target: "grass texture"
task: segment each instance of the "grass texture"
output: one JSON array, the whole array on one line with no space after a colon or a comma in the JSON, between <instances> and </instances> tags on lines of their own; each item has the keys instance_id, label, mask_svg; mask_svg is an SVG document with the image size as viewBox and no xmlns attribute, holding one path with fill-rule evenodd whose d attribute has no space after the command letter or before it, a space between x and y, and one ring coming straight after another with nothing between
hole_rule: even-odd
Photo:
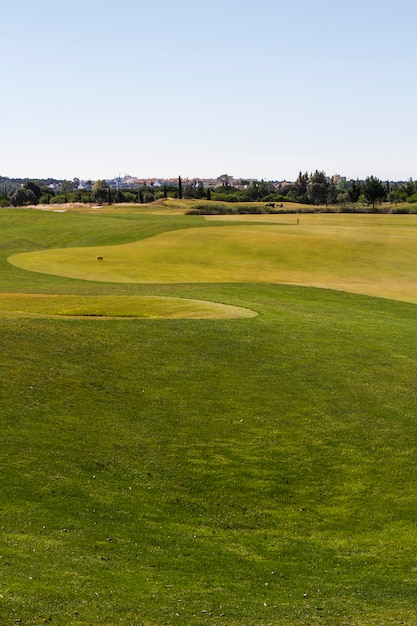
<instances>
[{"instance_id":1,"label":"grass texture","mask_svg":"<svg viewBox=\"0 0 417 626\"><path fill-rule=\"evenodd\" d=\"M159 239L164 231L211 237L213 223L179 216L49 214L33 211L1 211L0 284L2 299L27 297L21 314L0 313L2 357L0 381L2 444L0 448L0 623L79 625L298 625L382 625L417 622L415 557L417 504L415 498L417 318L414 304L323 289L262 282L122 283L87 280L29 272L8 263L9 254L44 249L128 244L140 232ZM119 298L160 297L210 301L257 311L257 317L232 319L86 319L27 314L48 296L60 303L71 296L72 302L108 298L108 307ZM235 250L237 227L252 247L264 227L243 224L213 228ZM404 234L404 253L397 230L403 228L393 215L392 236L397 242L399 259L410 255L408 235ZM370 221L356 222L358 231L378 231L378 215L373 229ZM242 264L246 263L247 249L242 245Z\"/></svg>"}]
</instances>

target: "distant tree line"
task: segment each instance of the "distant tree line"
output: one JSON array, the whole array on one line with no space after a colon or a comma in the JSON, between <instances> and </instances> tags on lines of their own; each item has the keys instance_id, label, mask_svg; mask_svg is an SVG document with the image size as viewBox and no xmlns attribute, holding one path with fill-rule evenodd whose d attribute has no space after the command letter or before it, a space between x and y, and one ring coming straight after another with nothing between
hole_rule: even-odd
<instances>
[{"instance_id":1,"label":"distant tree line","mask_svg":"<svg viewBox=\"0 0 417 626\"><path fill-rule=\"evenodd\" d=\"M177 185L149 186L122 188L112 188L105 180L98 180L81 189L79 179L59 181L55 179L36 180L0 178L0 206L23 206L41 204L82 203L114 204L129 203L149 203L162 198L173 197L181 199L209 200L233 203L258 202L272 203L295 202L315 206L338 206L343 210L354 210L355 206L366 205L374 211L385 201L395 204L407 202L417 204L417 183L410 179L405 182L385 182L371 175L364 180L341 180L335 181L327 176L324 171L317 170L313 173L300 172L295 182L278 186L270 182L241 180L238 188L228 183L213 189L206 189L201 181L188 181L184 184L179 176Z\"/></svg>"},{"instance_id":2,"label":"distant tree line","mask_svg":"<svg viewBox=\"0 0 417 626\"><path fill-rule=\"evenodd\" d=\"M384 182L374 176L367 177L364 181L356 180L341 180L336 182L327 176L325 172L317 170L311 174L300 172L295 182L288 184L282 184L278 188L272 183L261 181L248 181L243 190L228 185L216 188L211 192L210 199L215 201L232 202L240 203L245 202L260 202L271 203L294 202L315 206L338 206L348 211L358 204L370 206L374 212L380 204L386 201L392 203L417 202L417 184L411 179L406 182ZM201 195L194 194L188 197L201 198Z\"/></svg>"},{"instance_id":3,"label":"distant tree line","mask_svg":"<svg viewBox=\"0 0 417 626\"><path fill-rule=\"evenodd\" d=\"M134 187L126 189L111 188L105 180L97 180L87 188L79 188L79 181L65 181L46 180L8 179L0 177L0 206L23 206L43 204L90 203L102 204L125 203L149 203L167 196L178 197L178 187L174 186L155 187L149 186Z\"/></svg>"},{"instance_id":4,"label":"distant tree line","mask_svg":"<svg viewBox=\"0 0 417 626\"><path fill-rule=\"evenodd\" d=\"M377 206L386 201L391 203L412 202L417 202L417 184L411 179L406 182L384 182L374 176L367 177L364 181L356 180L341 180L336 182L328 178L324 172L316 170L313 174L304 173L300 172L295 182L285 186L285 194L290 201L314 205L338 205L345 209L351 208L358 204L366 204L375 210Z\"/></svg>"},{"instance_id":5,"label":"distant tree line","mask_svg":"<svg viewBox=\"0 0 417 626\"><path fill-rule=\"evenodd\" d=\"M370 204L374 210L376 205L390 198L391 191L389 182L384 183L376 177L372 176L367 177L365 181L353 180L341 180L336 183L333 179L329 179L323 171L316 170L313 174L304 173L300 172L295 182L285 187L285 192L289 200L305 204L317 205L340 205L345 208L349 203L352 206L360 202ZM412 183L414 192L414 183Z\"/></svg>"}]
</instances>

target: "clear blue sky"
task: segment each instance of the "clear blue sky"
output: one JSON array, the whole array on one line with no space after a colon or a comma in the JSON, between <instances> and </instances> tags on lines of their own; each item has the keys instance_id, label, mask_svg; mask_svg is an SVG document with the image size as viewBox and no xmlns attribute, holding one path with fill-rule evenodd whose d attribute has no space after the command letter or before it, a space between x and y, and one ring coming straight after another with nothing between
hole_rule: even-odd
<instances>
[{"instance_id":1,"label":"clear blue sky","mask_svg":"<svg viewBox=\"0 0 417 626\"><path fill-rule=\"evenodd\" d=\"M417 39L415 35L417 8L416 0L289 0L155 0L149 2L142 0L3 0L1 8L0 175L13 177L108 178L127 173L141 177L215 177L221 174L279 180L294 180L300 171L324 170L330 175L339 173L353 179L374 175L384 179L417 179Z\"/></svg>"}]
</instances>

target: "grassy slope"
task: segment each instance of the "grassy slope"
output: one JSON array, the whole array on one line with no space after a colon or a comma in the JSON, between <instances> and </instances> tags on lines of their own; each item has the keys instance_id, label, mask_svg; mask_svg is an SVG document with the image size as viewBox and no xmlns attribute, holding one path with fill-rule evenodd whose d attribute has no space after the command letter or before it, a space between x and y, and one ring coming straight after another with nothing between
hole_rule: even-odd
<instances>
[{"instance_id":1,"label":"grassy slope","mask_svg":"<svg viewBox=\"0 0 417 626\"><path fill-rule=\"evenodd\" d=\"M1 289L9 292L15 280L21 291L88 293L151 293L211 299L256 309L261 315L248 320L97 321L1 318L2 358L0 385L2 434L0 516L0 622L72 624L316 624L385 624L416 621L415 545L417 541L414 472L417 392L415 386L417 324L415 306L329 291L268 285L109 285L27 273L1 262ZM44 220L42 229L33 215L34 222L14 226L18 240L44 246L47 239L66 245L84 236L83 243L129 238L129 231L116 219L110 224L94 219L89 233L84 218L73 218L65 233L60 222Z\"/></svg>"}]
</instances>

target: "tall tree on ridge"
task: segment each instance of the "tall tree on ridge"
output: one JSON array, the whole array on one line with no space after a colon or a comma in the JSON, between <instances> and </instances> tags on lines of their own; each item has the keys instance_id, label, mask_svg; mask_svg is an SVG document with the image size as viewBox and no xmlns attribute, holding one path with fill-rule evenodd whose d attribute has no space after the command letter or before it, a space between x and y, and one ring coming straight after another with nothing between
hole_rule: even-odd
<instances>
[{"instance_id":1,"label":"tall tree on ridge","mask_svg":"<svg viewBox=\"0 0 417 626\"><path fill-rule=\"evenodd\" d=\"M386 197L386 188L384 184L377 177L371 176L366 178L363 191L367 202L372 204L372 208L375 209L375 203L379 201L383 201Z\"/></svg>"}]
</instances>

